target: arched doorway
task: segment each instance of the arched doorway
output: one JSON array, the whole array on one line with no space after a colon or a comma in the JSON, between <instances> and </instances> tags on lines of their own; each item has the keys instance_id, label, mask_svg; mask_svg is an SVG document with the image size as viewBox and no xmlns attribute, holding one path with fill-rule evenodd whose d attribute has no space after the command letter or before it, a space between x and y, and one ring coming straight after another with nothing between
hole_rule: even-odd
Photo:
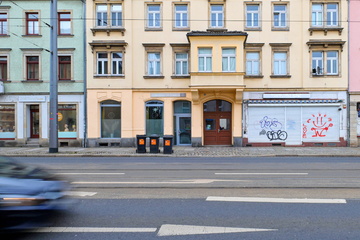
<instances>
[{"instance_id":1,"label":"arched doorway","mask_svg":"<svg viewBox=\"0 0 360 240\"><path fill-rule=\"evenodd\" d=\"M232 133L231 128L232 108L232 104L226 101L222 100L212 100L207 102L203 104L204 118L204 145L232 145Z\"/></svg>"}]
</instances>

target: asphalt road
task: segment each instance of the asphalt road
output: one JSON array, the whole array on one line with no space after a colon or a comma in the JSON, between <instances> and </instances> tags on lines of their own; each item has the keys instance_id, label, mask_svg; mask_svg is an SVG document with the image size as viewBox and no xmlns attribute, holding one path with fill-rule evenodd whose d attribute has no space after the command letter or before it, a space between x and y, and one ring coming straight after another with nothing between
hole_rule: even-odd
<instances>
[{"instance_id":1,"label":"asphalt road","mask_svg":"<svg viewBox=\"0 0 360 240\"><path fill-rule=\"evenodd\" d=\"M51 222L44 228L23 234L10 235L11 239L110 239L138 240L167 239L205 239L209 240L250 239L360 239L360 229L358 225L360 213L360 158L284 158L185 158L18 158L19 161L38 165L48 168L73 182L73 189L67 193L75 202L58 218Z\"/></svg>"}]
</instances>

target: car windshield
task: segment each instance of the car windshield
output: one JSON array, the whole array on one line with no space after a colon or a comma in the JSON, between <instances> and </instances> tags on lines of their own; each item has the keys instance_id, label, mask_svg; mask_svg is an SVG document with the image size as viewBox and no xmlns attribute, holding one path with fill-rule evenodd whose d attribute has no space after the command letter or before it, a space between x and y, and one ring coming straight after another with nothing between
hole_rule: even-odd
<instances>
[{"instance_id":1,"label":"car windshield","mask_svg":"<svg viewBox=\"0 0 360 240\"><path fill-rule=\"evenodd\" d=\"M0 157L0 177L22 178L41 179L51 179L53 176L47 172L41 169L36 167L26 166L19 163L9 158L4 157Z\"/></svg>"}]
</instances>

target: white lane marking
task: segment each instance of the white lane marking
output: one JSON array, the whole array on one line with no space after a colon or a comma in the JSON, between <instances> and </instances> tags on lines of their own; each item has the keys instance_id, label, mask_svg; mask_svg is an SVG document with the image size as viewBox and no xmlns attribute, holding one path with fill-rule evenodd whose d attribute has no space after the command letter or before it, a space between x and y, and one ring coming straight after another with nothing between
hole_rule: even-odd
<instances>
[{"instance_id":1,"label":"white lane marking","mask_svg":"<svg viewBox=\"0 0 360 240\"><path fill-rule=\"evenodd\" d=\"M267 231L277 231L277 229L268 229L246 228L240 228L220 227L204 226L182 225L177 225L165 224L167 225L162 225L158 232L157 236L174 236L187 235L208 234L215 234L236 233L252 232Z\"/></svg>"},{"instance_id":2,"label":"white lane marking","mask_svg":"<svg viewBox=\"0 0 360 240\"><path fill-rule=\"evenodd\" d=\"M123 175L126 173L58 173L56 174L67 175Z\"/></svg>"},{"instance_id":3,"label":"white lane marking","mask_svg":"<svg viewBox=\"0 0 360 240\"><path fill-rule=\"evenodd\" d=\"M215 173L215 175L308 175L308 173Z\"/></svg>"},{"instance_id":4,"label":"white lane marking","mask_svg":"<svg viewBox=\"0 0 360 240\"><path fill-rule=\"evenodd\" d=\"M343 204L347 203L345 199L314 199L286 198L267 198L247 197L217 197L211 196L206 199L206 201L215 201L236 202L248 202L269 203L314 203L333 204Z\"/></svg>"},{"instance_id":5,"label":"white lane marking","mask_svg":"<svg viewBox=\"0 0 360 240\"><path fill-rule=\"evenodd\" d=\"M156 232L158 228L103 228L95 227L97 228L83 227L50 227L46 228L41 228L32 230L28 230L31 232L46 233L56 233L77 232L82 232L84 233L93 232L106 233L104 232L121 233L139 233L152 232Z\"/></svg>"},{"instance_id":6,"label":"white lane marking","mask_svg":"<svg viewBox=\"0 0 360 240\"><path fill-rule=\"evenodd\" d=\"M178 181L162 182L72 182L72 184L208 184L216 182L244 182L247 180L226 180L208 179L197 179L193 180L182 180Z\"/></svg>"},{"instance_id":7,"label":"white lane marking","mask_svg":"<svg viewBox=\"0 0 360 240\"><path fill-rule=\"evenodd\" d=\"M84 192L70 191L66 191L63 193L67 196L81 196L79 197L93 196L97 194L97 192Z\"/></svg>"}]
</instances>

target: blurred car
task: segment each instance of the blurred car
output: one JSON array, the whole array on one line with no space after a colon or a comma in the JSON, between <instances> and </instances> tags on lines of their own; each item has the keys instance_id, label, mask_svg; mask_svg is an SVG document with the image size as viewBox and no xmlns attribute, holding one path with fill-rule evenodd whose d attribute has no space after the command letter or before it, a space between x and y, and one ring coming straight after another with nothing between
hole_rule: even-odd
<instances>
[{"instance_id":1,"label":"blurred car","mask_svg":"<svg viewBox=\"0 0 360 240\"><path fill-rule=\"evenodd\" d=\"M64 191L68 189L69 184L65 181L45 170L38 167L34 167L19 163L10 158L0 157L0 230L25 229L35 227L39 227L43 225L60 210L65 209L67 204Z\"/></svg>"}]
</instances>

